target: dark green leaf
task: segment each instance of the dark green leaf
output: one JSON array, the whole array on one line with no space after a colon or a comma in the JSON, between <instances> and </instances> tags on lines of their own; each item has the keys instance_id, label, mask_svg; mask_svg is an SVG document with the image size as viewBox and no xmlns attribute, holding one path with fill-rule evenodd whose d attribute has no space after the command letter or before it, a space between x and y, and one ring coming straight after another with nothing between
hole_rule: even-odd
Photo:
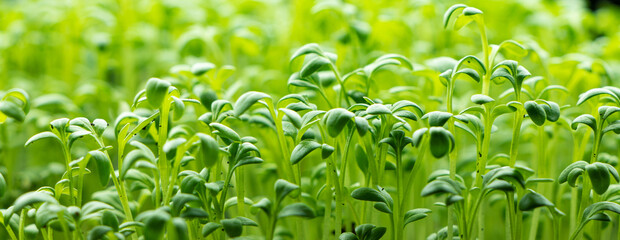
<instances>
[{"instance_id":1,"label":"dark green leaf","mask_svg":"<svg viewBox=\"0 0 620 240\"><path fill-rule=\"evenodd\" d=\"M228 237L233 238L237 237L241 235L243 230L243 226L240 220L236 219L224 219L220 221Z\"/></svg>"},{"instance_id":2,"label":"dark green leaf","mask_svg":"<svg viewBox=\"0 0 620 240\"><path fill-rule=\"evenodd\" d=\"M299 189L299 186L298 186L283 179L279 179L275 182L274 187L276 195L276 202L279 203L289 194L294 191Z\"/></svg>"},{"instance_id":3,"label":"dark green leaf","mask_svg":"<svg viewBox=\"0 0 620 240\"><path fill-rule=\"evenodd\" d=\"M151 78L147 81L146 88L146 95L148 103L154 108L159 108L162 104L165 99L164 99L168 93L169 89L171 86L170 82L166 81L156 78Z\"/></svg>"},{"instance_id":4,"label":"dark green leaf","mask_svg":"<svg viewBox=\"0 0 620 240\"><path fill-rule=\"evenodd\" d=\"M318 71L322 67L327 65L331 63L330 62L327 58L320 56L316 56L309 61L305 63L299 72L299 76L302 78L306 78Z\"/></svg>"},{"instance_id":5,"label":"dark green leaf","mask_svg":"<svg viewBox=\"0 0 620 240\"><path fill-rule=\"evenodd\" d=\"M223 226L222 225L218 223L212 222L208 222L210 223L205 224L203 228L202 229L202 233L203 237L207 237L208 236L216 230Z\"/></svg>"},{"instance_id":6,"label":"dark green leaf","mask_svg":"<svg viewBox=\"0 0 620 240\"><path fill-rule=\"evenodd\" d=\"M610 175L608 169L604 163L597 162L584 166L592 183L592 187L595 192L600 195L604 193L608 188L610 184Z\"/></svg>"},{"instance_id":7,"label":"dark green leaf","mask_svg":"<svg viewBox=\"0 0 620 240\"><path fill-rule=\"evenodd\" d=\"M360 187L362 188L355 189L351 194L352 197L359 200L367 201L380 202L384 202L386 201L379 191L371 188L365 187Z\"/></svg>"},{"instance_id":8,"label":"dark green leaf","mask_svg":"<svg viewBox=\"0 0 620 240\"><path fill-rule=\"evenodd\" d=\"M355 118L355 114L343 108L336 108L327 112L324 117L323 120L324 125L327 127L328 133L331 137L337 137L342 131L345 127L345 125Z\"/></svg>"},{"instance_id":9,"label":"dark green leaf","mask_svg":"<svg viewBox=\"0 0 620 240\"><path fill-rule=\"evenodd\" d=\"M305 218L313 218L315 217L314 210L313 210L308 206L304 203L298 202L300 203L293 203L286 206L281 210L280 211L278 215L278 218L282 218L291 216L295 216Z\"/></svg>"},{"instance_id":10,"label":"dark green leaf","mask_svg":"<svg viewBox=\"0 0 620 240\"><path fill-rule=\"evenodd\" d=\"M441 127L431 127L429 130L429 142L430 148L432 155L436 158L440 158L447 154L453 150L455 141L453 135L447 130Z\"/></svg>"},{"instance_id":11,"label":"dark green leaf","mask_svg":"<svg viewBox=\"0 0 620 240\"><path fill-rule=\"evenodd\" d=\"M522 198L519 203L519 210L524 211L530 211L535 209L535 208L547 206L545 207L551 207L555 205L552 203L542 195L531 190L529 190Z\"/></svg>"},{"instance_id":12,"label":"dark green leaf","mask_svg":"<svg viewBox=\"0 0 620 240\"><path fill-rule=\"evenodd\" d=\"M195 134L200 138L201 155L201 159L203 163L207 168L211 168L215 164L219 158L219 154L220 150L217 142L214 138L209 135L201 133Z\"/></svg>"},{"instance_id":13,"label":"dark green leaf","mask_svg":"<svg viewBox=\"0 0 620 240\"><path fill-rule=\"evenodd\" d=\"M524 105L524 107L528 114L530 118L536 125L541 126L542 126L547 118L547 115L545 109L534 101L527 101Z\"/></svg>"},{"instance_id":14,"label":"dark green leaf","mask_svg":"<svg viewBox=\"0 0 620 240\"><path fill-rule=\"evenodd\" d=\"M493 102L495 101L494 99L486 95L480 94L476 94L471 96L471 100L473 103L481 105Z\"/></svg>"},{"instance_id":15,"label":"dark green leaf","mask_svg":"<svg viewBox=\"0 0 620 240\"><path fill-rule=\"evenodd\" d=\"M311 140L304 140L299 143L292 151L290 160L293 165L298 163L311 152L321 147L321 144Z\"/></svg>"},{"instance_id":16,"label":"dark green leaf","mask_svg":"<svg viewBox=\"0 0 620 240\"><path fill-rule=\"evenodd\" d=\"M597 131L597 125L596 120L592 115L588 114L583 114L574 119L572 123L571 124L571 128L574 130L576 130L578 126L579 123L584 124L588 126L595 132Z\"/></svg>"}]
</instances>

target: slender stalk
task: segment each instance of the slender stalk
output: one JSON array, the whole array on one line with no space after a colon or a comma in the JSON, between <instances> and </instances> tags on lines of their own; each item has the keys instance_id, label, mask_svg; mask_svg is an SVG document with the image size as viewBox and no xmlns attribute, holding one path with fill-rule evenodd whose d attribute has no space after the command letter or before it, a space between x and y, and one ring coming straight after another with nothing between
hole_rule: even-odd
<instances>
[{"instance_id":1,"label":"slender stalk","mask_svg":"<svg viewBox=\"0 0 620 240\"><path fill-rule=\"evenodd\" d=\"M547 177L546 151L545 134L544 126L539 126L538 129L538 160L536 165L539 170L539 177L543 178ZM529 235L529 239L532 240L536 239L537 232L539 224L540 212L540 207L534 210L532 218L531 226ZM543 185L538 187L540 192L544 195L547 191L546 192L547 188Z\"/></svg>"},{"instance_id":2,"label":"slender stalk","mask_svg":"<svg viewBox=\"0 0 620 240\"><path fill-rule=\"evenodd\" d=\"M9 224L5 224L4 226L7 232L11 239L12 240L16 240L18 239Z\"/></svg>"},{"instance_id":3,"label":"slender stalk","mask_svg":"<svg viewBox=\"0 0 620 240\"><path fill-rule=\"evenodd\" d=\"M158 157L159 155L158 163L161 174L161 184L162 192L165 193L168 191L168 187L172 187L169 183L170 176L168 172L169 170L169 164L164 150L164 146L167 140L168 130L168 117L170 109L170 104L165 100L160 109L160 123L158 135ZM157 203L161 206L167 204L167 202ZM164 99L168 99L168 95L167 93Z\"/></svg>"},{"instance_id":4,"label":"slender stalk","mask_svg":"<svg viewBox=\"0 0 620 240\"><path fill-rule=\"evenodd\" d=\"M20 214L19 223L19 228L18 232L19 236L19 239L25 239L25 231L24 233L25 226L25 222L27 213L26 209L22 209Z\"/></svg>"},{"instance_id":5,"label":"slender stalk","mask_svg":"<svg viewBox=\"0 0 620 240\"><path fill-rule=\"evenodd\" d=\"M404 197L403 182L404 174L403 176L402 155L402 149L395 149L396 153L396 172L397 188L396 197L397 201L395 201L394 206L394 211L393 216L395 224L395 228L396 234L395 239L399 240L403 240L403 235L402 214L403 210L402 207L403 203L402 200Z\"/></svg>"},{"instance_id":6,"label":"slender stalk","mask_svg":"<svg viewBox=\"0 0 620 240\"><path fill-rule=\"evenodd\" d=\"M67 177L69 181L69 190L71 202L72 206L76 204L76 200L75 195L73 188L73 176L72 169L69 164L72 160L71 158L71 154L69 148L67 144L63 144L63 151L65 159L65 165L68 175Z\"/></svg>"}]
</instances>

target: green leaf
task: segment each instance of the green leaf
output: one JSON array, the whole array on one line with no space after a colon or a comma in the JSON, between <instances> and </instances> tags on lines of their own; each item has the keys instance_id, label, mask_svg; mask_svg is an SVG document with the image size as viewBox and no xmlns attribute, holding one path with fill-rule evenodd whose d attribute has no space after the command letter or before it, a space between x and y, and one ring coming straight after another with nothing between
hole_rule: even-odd
<instances>
[{"instance_id":1,"label":"green leaf","mask_svg":"<svg viewBox=\"0 0 620 240\"><path fill-rule=\"evenodd\" d=\"M498 47L498 51L504 50L503 51L507 58L515 59L516 58L524 57L527 55L528 51L526 48L517 42L513 40L506 40L501 43Z\"/></svg>"},{"instance_id":2,"label":"green leaf","mask_svg":"<svg viewBox=\"0 0 620 240\"><path fill-rule=\"evenodd\" d=\"M421 118L424 119L428 119L429 126L434 127L440 127L444 125L452 116L453 115L452 113L436 111L434 111L426 114Z\"/></svg>"},{"instance_id":3,"label":"green leaf","mask_svg":"<svg viewBox=\"0 0 620 240\"><path fill-rule=\"evenodd\" d=\"M244 217L239 216L234 218L237 219L241 222L243 226L256 226L257 228L258 224L256 222L251 219ZM249 200L247 197L246 200Z\"/></svg>"},{"instance_id":4,"label":"green leaf","mask_svg":"<svg viewBox=\"0 0 620 240\"><path fill-rule=\"evenodd\" d=\"M110 165L111 161L110 160L106 154L99 150L95 150L88 152L88 153L86 157L90 157L91 159L95 160L95 164L99 181L102 186L106 186L109 182L110 176Z\"/></svg>"},{"instance_id":5,"label":"green leaf","mask_svg":"<svg viewBox=\"0 0 620 240\"><path fill-rule=\"evenodd\" d=\"M24 194L23 194L16 199L13 205L13 212L18 212L25 207L29 205L30 205L43 202L48 202L56 204L58 204L58 202L54 197L49 194L42 192L29 192Z\"/></svg>"},{"instance_id":6,"label":"green leaf","mask_svg":"<svg viewBox=\"0 0 620 240\"><path fill-rule=\"evenodd\" d=\"M566 167L560 174L558 178L558 182L561 184L567 181L570 173L572 171L575 169L581 169L585 170L585 166L589 164L588 163L584 161L578 161L576 162L575 162Z\"/></svg>"},{"instance_id":7,"label":"green leaf","mask_svg":"<svg viewBox=\"0 0 620 240\"><path fill-rule=\"evenodd\" d=\"M146 84L146 95L148 103L154 108L159 108L162 104L165 99L164 99L168 93L169 89L171 86L170 82L166 81L156 78L150 78Z\"/></svg>"},{"instance_id":8,"label":"green leaf","mask_svg":"<svg viewBox=\"0 0 620 240\"><path fill-rule=\"evenodd\" d=\"M450 21L450 20L457 10L463 9L467 7L466 5L462 4L454 4L456 5L452 5L445 13L443 18L443 22L444 28L447 28Z\"/></svg>"},{"instance_id":9,"label":"green leaf","mask_svg":"<svg viewBox=\"0 0 620 240\"><path fill-rule=\"evenodd\" d=\"M271 215L272 204L274 204L267 198L262 198L262 199L257 202L258 203L253 204L251 209L252 213L252 214L256 214L258 211L258 209L262 210L263 212L269 216Z\"/></svg>"},{"instance_id":10,"label":"green leaf","mask_svg":"<svg viewBox=\"0 0 620 240\"><path fill-rule=\"evenodd\" d=\"M138 216L137 219L142 219L144 223L144 235L145 239L161 239L162 236L166 228L166 224L171 217L169 213L163 210L159 209L156 210L145 212Z\"/></svg>"},{"instance_id":11,"label":"green leaf","mask_svg":"<svg viewBox=\"0 0 620 240\"><path fill-rule=\"evenodd\" d=\"M207 237L208 236L216 230L223 226L222 225L218 223L212 222L208 222L210 223L205 224L203 228L202 229L202 233L203 237Z\"/></svg>"},{"instance_id":12,"label":"green leaf","mask_svg":"<svg viewBox=\"0 0 620 240\"><path fill-rule=\"evenodd\" d=\"M548 121L555 122L560 118L560 108L558 104L554 102L543 100L546 104L542 104L539 106L542 106L545 111L546 115L546 118Z\"/></svg>"},{"instance_id":13,"label":"green leaf","mask_svg":"<svg viewBox=\"0 0 620 240\"><path fill-rule=\"evenodd\" d=\"M323 55L323 52L319 45L315 43L309 43L299 48L291 57L289 61L291 62L298 57L309 54Z\"/></svg>"},{"instance_id":14,"label":"green leaf","mask_svg":"<svg viewBox=\"0 0 620 240\"><path fill-rule=\"evenodd\" d=\"M475 15L482 14L484 13L480 10L476 8L472 7L466 7L463 11L463 15L466 16L471 16Z\"/></svg>"},{"instance_id":15,"label":"green leaf","mask_svg":"<svg viewBox=\"0 0 620 240\"><path fill-rule=\"evenodd\" d=\"M293 203L286 206L281 210L280 211L278 215L278 218L282 218L291 216L295 216L305 218L314 218L315 216L314 210L312 209L304 203L299 202L297 203Z\"/></svg>"},{"instance_id":16,"label":"green leaf","mask_svg":"<svg viewBox=\"0 0 620 240\"><path fill-rule=\"evenodd\" d=\"M359 238L354 234L350 232L345 232L340 235L338 239L341 240L359 240Z\"/></svg>"},{"instance_id":17,"label":"green leaf","mask_svg":"<svg viewBox=\"0 0 620 240\"><path fill-rule=\"evenodd\" d=\"M495 101L494 99L486 95L480 94L476 94L471 96L471 100L473 103L481 105L493 102Z\"/></svg>"},{"instance_id":18,"label":"green leaf","mask_svg":"<svg viewBox=\"0 0 620 240\"><path fill-rule=\"evenodd\" d=\"M610 184L610 175L608 169L604 163L597 162L584 166L592 183L592 187L595 192L600 195L604 193L608 188Z\"/></svg>"},{"instance_id":19,"label":"green leaf","mask_svg":"<svg viewBox=\"0 0 620 240\"><path fill-rule=\"evenodd\" d=\"M237 237L241 235L243 230L243 226L240 220L236 219L224 219L220 221L228 237L233 238Z\"/></svg>"},{"instance_id":20,"label":"green leaf","mask_svg":"<svg viewBox=\"0 0 620 240\"><path fill-rule=\"evenodd\" d=\"M221 137L229 139L235 142L240 142L241 140L240 136L232 129L227 126L224 125L219 123L210 123L209 125L214 129L216 130L213 132Z\"/></svg>"},{"instance_id":21,"label":"green leaf","mask_svg":"<svg viewBox=\"0 0 620 240\"><path fill-rule=\"evenodd\" d=\"M614 99L616 103L620 103L620 99L610 90L606 88L596 88L588 90L584 93L580 94L577 102L577 106L582 104L586 101L591 98L599 95L606 94L610 96Z\"/></svg>"},{"instance_id":22,"label":"green leaf","mask_svg":"<svg viewBox=\"0 0 620 240\"><path fill-rule=\"evenodd\" d=\"M299 189L299 186L298 186L283 179L279 179L275 182L274 187L276 195L276 202L278 203L282 202L283 199L292 192Z\"/></svg>"},{"instance_id":23,"label":"green leaf","mask_svg":"<svg viewBox=\"0 0 620 240\"><path fill-rule=\"evenodd\" d=\"M178 193L170 200L172 201L171 206L171 208L173 215L178 215L188 202L200 202L199 198L193 195L185 193Z\"/></svg>"},{"instance_id":24,"label":"green leaf","mask_svg":"<svg viewBox=\"0 0 620 240\"><path fill-rule=\"evenodd\" d=\"M181 240L185 240L189 239L188 231L188 227L186 221L182 218L176 217L171 220L173 228L174 231L168 232L168 238L171 239Z\"/></svg>"},{"instance_id":25,"label":"green leaf","mask_svg":"<svg viewBox=\"0 0 620 240\"><path fill-rule=\"evenodd\" d=\"M485 189L500 190L498 191L509 192L513 192L515 191L515 187L510 183L506 181L499 179L497 179L486 186Z\"/></svg>"},{"instance_id":26,"label":"green leaf","mask_svg":"<svg viewBox=\"0 0 620 240\"><path fill-rule=\"evenodd\" d=\"M322 159L327 159L335 150L335 148L327 144L322 144L321 149L321 155Z\"/></svg>"},{"instance_id":27,"label":"green leaf","mask_svg":"<svg viewBox=\"0 0 620 240\"><path fill-rule=\"evenodd\" d=\"M389 206L386 203L382 202L378 202L374 203L373 207L379 211L386 213L391 214L393 213Z\"/></svg>"},{"instance_id":28,"label":"green leaf","mask_svg":"<svg viewBox=\"0 0 620 240\"><path fill-rule=\"evenodd\" d=\"M263 162L263 160L261 158L252 156L247 156L249 157L245 157L240 160L234 165L233 170L244 165L254 164L258 164Z\"/></svg>"},{"instance_id":29,"label":"green leaf","mask_svg":"<svg viewBox=\"0 0 620 240\"><path fill-rule=\"evenodd\" d=\"M219 153L220 151L218 143L214 138L209 135L200 133L195 134L200 138L201 155L201 159L203 163L207 168L211 168L219 159Z\"/></svg>"},{"instance_id":30,"label":"green leaf","mask_svg":"<svg viewBox=\"0 0 620 240\"><path fill-rule=\"evenodd\" d=\"M519 202L519 210L524 211L530 211L536 209L534 208L543 207L552 207L555 205L547 199L542 195L533 191L530 189L521 199Z\"/></svg>"},{"instance_id":31,"label":"green leaf","mask_svg":"<svg viewBox=\"0 0 620 240\"><path fill-rule=\"evenodd\" d=\"M102 210L101 224L111 227L114 231L118 231L119 227L119 223L118 219L115 214L108 210L104 210L103 212Z\"/></svg>"},{"instance_id":32,"label":"green leaf","mask_svg":"<svg viewBox=\"0 0 620 240\"><path fill-rule=\"evenodd\" d=\"M260 100L266 98L271 99L271 97L267 94L260 92L252 91L248 91L250 92L245 93L241 96L238 99L235 103L234 112L235 116L239 116L246 112L249 108Z\"/></svg>"},{"instance_id":33,"label":"green leaf","mask_svg":"<svg viewBox=\"0 0 620 240\"><path fill-rule=\"evenodd\" d=\"M428 216L427 212L428 213L432 212L431 211L430 209L423 208L420 208L416 209L410 210L405 213L404 218L403 227L404 227L408 224L422 219Z\"/></svg>"},{"instance_id":34,"label":"green leaf","mask_svg":"<svg viewBox=\"0 0 620 240\"><path fill-rule=\"evenodd\" d=\"M365 187L360 187L362 188L355 189L351 194L351 196L355 199L366 201L379 202L384 202L386 201L379 191L371 188Z\"/></svg>"},{"instance_id":35,"label":"green leaf","mask_svg":"<svg viewBox=\"0 0 620 240\"><path fill-rule=\"evenodd\" d=\"M574 119L572 123L571 124L571 128L574 130L576 130L578 126L579 123L584 124L588 126L595 132L597 131L597 125L596 120L592 115L588 114L583 114Z\"/></svg>"},{"instance_id":36,"label":"green leaf","mask_svg":"<svg viewBox=\"0 0 620 240\"><path fill-rule=\"evenodd\" d=\"M121 169L119 171L119 175L121 179L124 179L127 172L137 161L141 159L145 159L148 160L148 158L144 153L143 151L137 149L131 151L124 157L123 161L123 165Z\"/></svg>"},{"instance_id":37,"label":"green leaf","mask_svg":"<svg viewBox=\"0 0 620 240\"><path fill-rule=\"evenodd\" d=\"M321 147L321 144L311 140L304 140L299 143L292 151L290 160L293 165L298 163L311 152Z\"/></svg>"},{"instance_id":38,"label":"green leaf","mask_svg":"<svg viewBox=\"0 0 620 240\"><path fill-rule=\"evenodd\" d=\"M382 104L377 104L377 103L369 106L366 111L368 114L375 115L388 114L392 114L392 111L384 105Z\"/></svg>"},{"instance_id":39,"label":"green leaf","mask_svg":"<svg viewBox=\"0 0 620 240\"><path fill-rule=\"evenodd\" d=\"M533 101L529 101L525 102L524 107L528 114L530 118L536 125L541 126L545 123L547 116L545 109L535 102Z\"/></svg>"},{"instance_id":40,"label":"green leaf","mask_svg":"<svg viewBox=\"0 0 620 240\"><path fill-rule=\"evenodd\" d=\"M29 138L25 144L26 147L30 145L32 143L39 140L46 138L50 138L55 139L60 143L62 144L62 141L58 136L51 132L47 131L46 132L42 132L37 134L33 136L30 139Z\"/></svg>"},{"instance_id":41,"label":"green leaf","mask_svg":"<svg viewBox=\"0 0 620 240\"><path fill-rule=\"evenodd\" d=\"M438 194L443 194L447 193L452 194L459 194L459 191L451 184L445 181L437 181L437 180L429 183L422 189L421 196L425 197L428 196Z\"/></svg>"},{"instance_id":42,"label":"green leaf","mask_svg":"<svg viewBox=\"0 0 620 240\"><path fill-rule=\"evenodd\" d=\"M460 73L458 72L464 73L468 75L478 82L480 81L480 76L486 74L487 69L486 68L481 60L476 57L472 55L468 55L459 60L455 67L453 71L457 71L454 75L456 78L456 75ZM467 70L463 72L460 72L464 70ZM473 69L473 72L469 71Z\"/></svg>"},{"instance_id":43,"label":"green leaf","mask_svg":"<svg viewBox=\"0 0 620 240\"><path fill-rule=\"evenodd\" d=\"M100 226L95 226L94 228L90 230L87 239L90 240L94 240L107 239L106 235L110 232L112 232L114 231L111 227L103 225L98 225Z\"/></svg>"},{"instance_id":44,"label":"green leaf","mask_svg":"<svg viewBox=\"0 0 620 240\"><path fill-rule=\"evenodd\" d=\"M343 108L336 108L332 109L325 114L322 121L327 128L328 134L332 137L337 137L342 131L347 123L351 122L355 116L355 114Z\"/></svg>"},{"instance_id":45,"label":"green leaf","mask_svg":"<svg viewBox=\"0 0 620 240\"><path fill-rule=\"evenodd\" d=\"M436 158L440 158L452 151L454 148L455 140L453 135L447 130L441 127L431 127L429 130L429 142L430 148L432 155Z\"/></svg>"},{"instance_id":46,"label":"green leaf","mask_svg":"<svg viewBox=\"0 0 620 240\"><path fill-rule=\"evenodd\" d=\"M326 65L330 64L330 62L327 58L319 56L313 58L309 61L305 63L299 72L299 76L302 78L306 78L310 76L316 72L321 68Z\"/></svg>"},{"instance_id":47,"label":"green leaf","mask_svg":"<svg viewBox=\"0 0 620 240\"><path fill-rule=\"evenodd\" d=\"M196 76L200 76L208 72L216 67L215 64L208 62L199 62L201 63L196 63L192 65L191 70L192 73Z\"/></svg>"},{"instance_id":48,"label":"green leaf","mask_svg":"<svg viewBox=\"0 0 620 240\"><path fill-rule=\"evenodd\" d=\"M0 114L5 114L5 115L14 119L20 122L22 122L25 120L26 114L22 108L16 104L12 102L6 101L0 101Z\"/></svg>"},{"instance_id":49,"label":"green leaf","mask_svg":"<svg viewBox=\"0 0 620 240\"><path fill-rule=\"evenodd\" d=\"M109 125L105 120L101 119L96 119L92 122L92 126L98 136L102 136L105 130Z\"/></svg>"}]
</instances>

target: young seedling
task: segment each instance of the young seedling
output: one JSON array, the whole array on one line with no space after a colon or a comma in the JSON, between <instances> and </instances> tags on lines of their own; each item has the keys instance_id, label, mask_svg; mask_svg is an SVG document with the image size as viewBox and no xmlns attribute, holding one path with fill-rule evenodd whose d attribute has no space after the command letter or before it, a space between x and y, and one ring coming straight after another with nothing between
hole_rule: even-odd
<instances>
[{"instance_id":1,"label":"young seedling","mask_svg":"<svg viewBox=\"0 0 620 240\"><path fill-rule=\"evenodd\" d=\"M266 239L273 239L277 222L280 219L293 216L309 219L314 218L315 216L314 210L306 204L302 202L292 203L282 207L281 206L286 197L292 194L295 195L299 194L299 187L283 179L279 179L274 183L275 198L275 202L267 198L263 198L253 205L252 208L256 214L260 208L267 216L269 221L267 225L266 235Z\"/></svg>"}]
</instances>

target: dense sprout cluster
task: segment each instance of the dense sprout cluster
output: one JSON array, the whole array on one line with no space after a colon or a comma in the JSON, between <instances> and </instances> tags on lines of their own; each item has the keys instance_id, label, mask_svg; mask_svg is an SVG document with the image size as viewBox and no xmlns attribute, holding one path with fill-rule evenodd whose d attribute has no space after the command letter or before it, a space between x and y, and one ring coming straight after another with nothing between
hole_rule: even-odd
<instances>
[{"instance_id":1,"label":"dense sprout cluster","mask_svg":"<svg viewBox=\"0 0 620 240\"><path fill-rule=\"evenodd\" d=\"M552 10L528 15L536 7L543 9L561 6L550 3L522 4L504 3L507 9L460 4L447 5L437 14L440 4L417 3L396 14L397 5L385 6L387 13L372 12L374 0L358 5L336 1L290 4L299 15L309 6L316 22L308 25L280 8L264 10L295 19L293 27L305 26L336 43L300 44L289 52L291 42L309 42L320 37L300 34L283 38L281 31L244 18L270 19L255 12L271 2L244 1L238 5L161 2L149 8L165 12L151 27L135 24L146 3L121 1L115 6L101 4L78 6L95 12L99 21L117 26L121 36L132 29L164 29L117 42L103 31L90 39L96 47L97 70L87 72L94 80L75 81L77 56L94 56L83 43L66 45L62 71L49 71L49 78L66 79L61 86L77 87L75 97L47 92L48 82L37 87L30 81L7 81L14 88L0 93L0 198L1 239L340 239L344 240L413 239L610 239L620 236L620 177L617 170L620 145L620 82L613 71L617 29L595 28L587 20L609 18L603 23L620 22L601 9L598 14L572 13L584 17L583 26L563 26L562 20L545 22ZM605 53L590 53L597 58L565 53L572 50L586 52L596 46L582 31L587 28L606 36ZM408 23L387 17L395 15L414 20L422 34L431 29L427 36L418 37L416 47L401 47L414 37L398 31ZM187 25L193 18L217 18L228 27L194 27L179 35L170 24ZM534 23L499 23L494 11L526 15ZM546 43L547 28L565 27L569 42ZM102 27L73 15L63 21L77 21L68 28L96 30ZM135 63L153 63L144 69L154 75L141 85ZM511 29L520 30L524 24L532 39L513 39ZM3 66L25 67L16 56L3 57ZM190 11L191 6L199 6L191 16L175 17L175 10ZM59 6L52 6L42 19L29 21L50 21ZM161 72L169 60L189 63L171 67L168 73ZM156 46L178 35L176 47ZM107 55L119 55L121 63L106 63ZM380 28L394 29L392 37L381 36ZM0 50L8 53L23 48L0 45ZM0 3L29 9L28 3ZM108 12L116 7L121 10L116 19ZM180 52L171 59L168 53L173 47ZM19 42L25 46L50 43ZM228 42L227 49L220 48L220 41ZM147 37L163 37L160 43ZM222 63L232 59L236 67Z\"/></svg>"}]
</instances>

